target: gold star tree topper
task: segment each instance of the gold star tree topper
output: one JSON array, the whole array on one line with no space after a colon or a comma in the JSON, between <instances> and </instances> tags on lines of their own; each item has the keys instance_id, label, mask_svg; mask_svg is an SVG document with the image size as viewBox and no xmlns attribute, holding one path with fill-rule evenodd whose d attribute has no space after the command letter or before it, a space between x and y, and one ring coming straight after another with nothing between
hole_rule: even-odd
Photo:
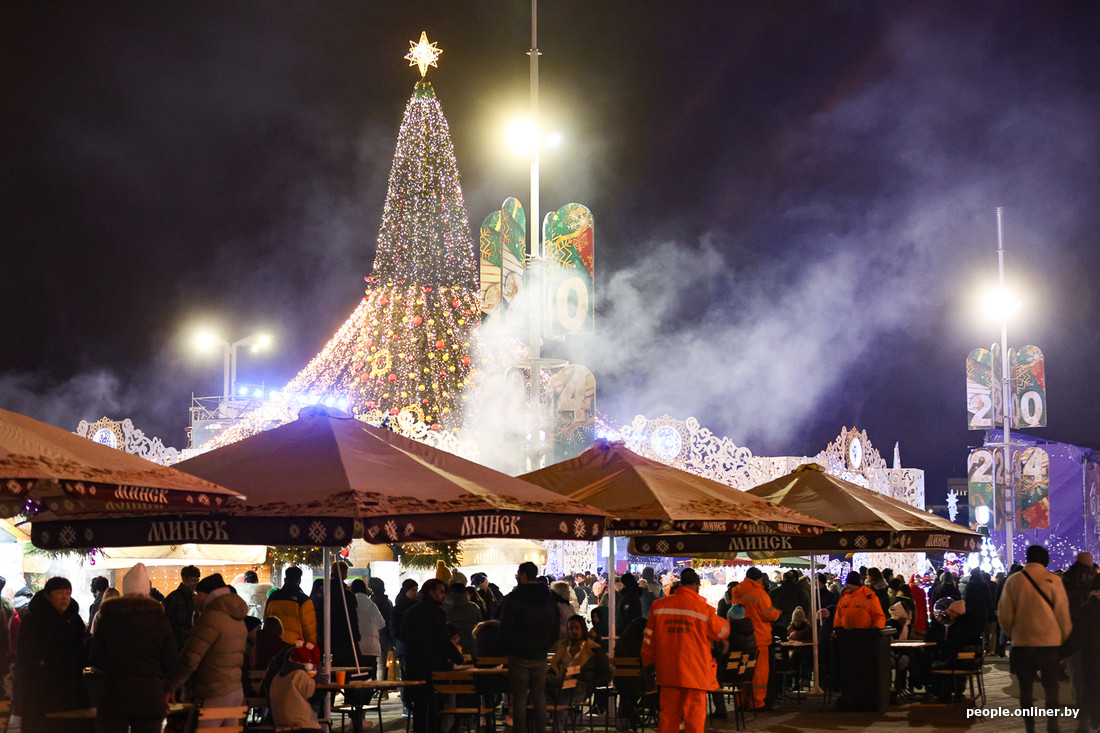
<instances>
[{"instance_id":1,"label":"gold star tree topper","mask_svg":"<svg viewBox=\"0 0 1100 733\"><path fill-rule=\"evenodd\" d=\"M418 66L421 74L422 78L426 75L427 69L430 66L438 68L438 58L443 51L437 47L437 42L433 42L429 43L425 32L422 33L418 42L410 41L410 49L404 58L408 60L410 66Z\"/></svg>"}]
</instances>

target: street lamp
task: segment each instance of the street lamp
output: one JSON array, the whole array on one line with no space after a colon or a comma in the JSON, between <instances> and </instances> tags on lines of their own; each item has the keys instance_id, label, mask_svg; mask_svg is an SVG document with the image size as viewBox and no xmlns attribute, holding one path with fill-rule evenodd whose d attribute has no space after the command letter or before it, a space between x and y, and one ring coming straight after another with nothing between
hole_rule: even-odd
<instances>
[{"instance_id":1,"label":"street lamp","mask_svg":"<svg viewBox=\"0 0 1100 733\"><path fill-rule=\"evenodd\" d=\"M237 349L243 346L249 346L251 352L255 353L271 345L272 339L268 334L257 333L231 343L226 341L210 331L202 331L196 335L195 344L201 351L210 351L222 346L224 368L223 375L223 397L227 403L236 385L237 359Z\"/></svg>"},{"instance_id":2,"label":"street lamp","mask_svg":"<svg viewBox=\"0 0 1100 733\"><path fill-rule=\"evenodd\" d=\"M1012 383L1009 360L1007 326L1010 312L1019 308L1019 302L1009 295L1005 285L1005 265L1003 239L1003 207L996 207L997 225L998 253L1000 316L1001 320L1001 390L1004 486L1003 490L1005 513L1006 557L1008 566L1014 562L1013 529L1016 514L1011 433ZM994 471L994 486L997 478Z\"/></svg>"}]
</instances>

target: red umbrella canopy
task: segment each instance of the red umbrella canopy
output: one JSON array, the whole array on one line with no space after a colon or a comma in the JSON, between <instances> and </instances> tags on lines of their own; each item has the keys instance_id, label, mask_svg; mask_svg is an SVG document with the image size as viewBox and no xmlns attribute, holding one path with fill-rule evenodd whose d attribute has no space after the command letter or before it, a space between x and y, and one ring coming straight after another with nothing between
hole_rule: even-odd
<instances>
[{"instance_id":1,"label":"red umbrella canopy","mask_svg":"<svg viewBox=\"0 0 1100 733\"><path fill-rule=\"evenodd\" d=\"M608 526L618 534L673 530L686 532L741 533L775 533L802 535L817 535L833 527L825 522L763 500L723 484L646 458L627 449L623 443L597 440L593 446L575 458L523 475L522 479L604 510L614 518Z\"/></svg>"},{"instance_id":2,"label":"red umbrella canopy","mask_svg":"<svg viewBox=\"0 0 1100 733\"><path fill-rule=\"evenodd\" d=\"M298 420L180 463L179 470L223 484L249 495L248 501L231 513L249 516L291 516L348 517L362 521L365 540L376 542L434 541L493 536L506 536L533 539L597 539L602 533L606 513L452 454L365 423L338 411L315 406L301 409Z\"/></svg>"},{"instance_id":3,"label":"red umbrella canopy","mask_svg":"<svg viewBox=\"0 0 1100 733\"><path fill-rule=\"evenodd\" d=\"M215 484L104 445L18 413L0 409L0 513L7 516L44 509L55 515L150 513L187 510L212 511L222 508L243 497Z\"/></svg>"}]
</instances>

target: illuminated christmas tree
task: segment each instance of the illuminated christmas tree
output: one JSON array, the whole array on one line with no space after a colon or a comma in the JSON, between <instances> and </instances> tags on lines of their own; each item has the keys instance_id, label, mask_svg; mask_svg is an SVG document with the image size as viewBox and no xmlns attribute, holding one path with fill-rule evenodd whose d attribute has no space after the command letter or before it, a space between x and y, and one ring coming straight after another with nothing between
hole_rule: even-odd
<instances>
[{"instance_id":1,"label":"illuminated christmas tree","mask_svg":"<svg viewBox=\"0 0 1100 733\"><path fill-rule=\"evenodd\" d=\"M408 101L397 140L372 271L367 277L366 297L319 354L286 385L276 403L256 411L218 438L216 445L230 443L294 417L297 405L319 402L351 409L362 418L374 421L406 411L432 428L458 429L463 390L471 371L470 346L480 319L480 295L478 259L470 231L449 126L431 84L421 78ZM422 35L406 57L425 74L427 66L435 66L440 51Z\"/></svg>"},{"instance_id":2,"label":"illuminated christmas tree","mask_svg":"<svg viewBox=\"0 0 1100 733\"><path fill-rule=\"evenodd\" d=\"M479 288L477 262L448 124L431 84L421 79L407 103L394 155L372 271L367 277L366 297L339 333L297 378L290 383L285 391L348 395L355 413L372 417L408 411L425 424L457 427L456 412L470 368L470 338L479 321ZM413 44L408 57L424 73L440 53L422 34L420 44Z\"/></svg>"}]
</instances>

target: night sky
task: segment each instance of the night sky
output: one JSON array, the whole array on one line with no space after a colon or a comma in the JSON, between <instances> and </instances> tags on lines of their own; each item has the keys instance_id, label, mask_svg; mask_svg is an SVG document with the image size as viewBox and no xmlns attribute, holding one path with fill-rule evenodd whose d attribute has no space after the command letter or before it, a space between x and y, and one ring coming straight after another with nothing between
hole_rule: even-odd
<instances>
[{"instance_id":1,"label":"night sky","mask_svg":"<svg viewBox=\"0 0 1100 733\"><path fill-rule=\"evenodd\" d=\"M759 455L811 455L855 423L888 459L899 440L904 465L925 468L929 499L941 501L946 477L965 475L966 456L981 434L965 430L964 360L971 349L999 340L999 324L981 317L975 304L997 275L995 206L1004 206L1008 272L1025 306L1008 328L1010 345L1037 344L1047 356L1049 427L1033 434L1083 445L1097 444L1097 274L1100 262L1100 4L1081 2L606 2L543 0L538 20L543 124L562 133L564 145L542 157L542 213L573 200L590 206L596 217L598 336L548 349L595 371L600 409L613 419L691 415ZM443 50L439 68L428 72L450 124L473 228L508 196L529 202L528 164L505 149L504 128L528 105L529 2L158 3L11 2L0 7L3 131L0 405L72 430L81 419L130 418L146 433L183 448L190 396L221 392L221 358L193 354L185 339L196 323L214 322L233 340L267 329L278 341L268 354L241 356L238 381L282 386L318 351L359 302L371 263L398 126L418 73L401 58L423 29Z\"/></svg>"}]
</instances>

